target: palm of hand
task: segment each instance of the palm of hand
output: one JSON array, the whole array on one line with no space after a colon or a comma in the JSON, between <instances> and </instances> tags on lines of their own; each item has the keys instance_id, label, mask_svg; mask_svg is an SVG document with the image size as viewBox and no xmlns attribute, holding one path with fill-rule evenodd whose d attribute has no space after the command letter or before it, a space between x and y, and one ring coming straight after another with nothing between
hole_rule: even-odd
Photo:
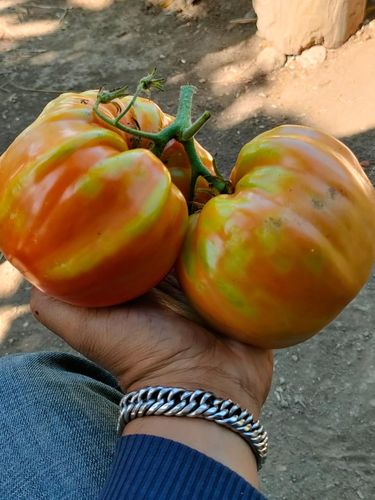
<instances>
[{"instance_id":1,"label":"palm of hand","mask_svg":"<svg viewBox=\"0 0 375 500\"><path fill-rule=\"evenodd\" d=\"M249 409L257 416L268 394L272 377L272 353L219 336L202 325L199 319L186 304L182 293L173 277L169 277L156 289L146 296L127 304L110 308L94 309L77 308L58 301L34 290L31 301L31 308L36 318L65 340L74 348L115 375L124 391L132 390L150 385L161 385L178 386L190 389L200 388L211 391L219 397L230 398L238 404Z\"/></svg>"}]
</instances>

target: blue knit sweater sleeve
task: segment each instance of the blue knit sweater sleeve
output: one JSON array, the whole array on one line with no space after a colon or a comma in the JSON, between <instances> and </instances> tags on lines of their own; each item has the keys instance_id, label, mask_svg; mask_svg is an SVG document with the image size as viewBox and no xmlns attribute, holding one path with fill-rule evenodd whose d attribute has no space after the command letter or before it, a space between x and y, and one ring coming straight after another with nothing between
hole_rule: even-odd
<instances>
[{"instance_id":1,"label":"blue knit sweater sleeve","mask_svg":"<svg viewBox=\"0 0 375 500\"><path fill-rule=\"evenodd\" d=\"M228 500L265 500L265 497L237 474L221 464L199 452L182 444L166 439L154 436L144 435L132 435L120 438L116 451L114 462L110 476L101 495L100 500Z\"/></svg>"}]
</instances>

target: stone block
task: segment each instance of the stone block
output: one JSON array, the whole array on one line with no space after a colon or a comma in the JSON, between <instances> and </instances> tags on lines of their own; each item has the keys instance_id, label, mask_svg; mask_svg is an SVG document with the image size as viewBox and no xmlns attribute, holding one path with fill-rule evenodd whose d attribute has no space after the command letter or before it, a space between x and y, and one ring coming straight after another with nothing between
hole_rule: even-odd
<instances>
[{"instance_id":1,"label":"stone block","mask_svg":"<svg viewBox=\"0 0 375 500\"><path fill-rule=\"evenodd\" d=\"M327 48L336 48L346 41L358 28L363 21L366 7L366 0L253 0L253 6L258 18L257 25L259 35L273 43L274 46L285 54L292 55L298 54L304 49L316 44L323 45Z\"/></svg>"}]
</instances>

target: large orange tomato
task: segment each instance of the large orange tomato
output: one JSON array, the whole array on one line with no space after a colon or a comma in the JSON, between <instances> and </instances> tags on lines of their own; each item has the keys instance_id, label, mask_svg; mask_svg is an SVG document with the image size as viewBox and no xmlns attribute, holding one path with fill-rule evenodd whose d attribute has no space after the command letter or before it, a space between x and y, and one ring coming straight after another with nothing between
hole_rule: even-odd
<instances>
[{"instance_id":1,"label":"large orange tomato","mask_svg":"<svg viewBox=\"0 0 375 500\"><path fill-rule=\"evenodd\" d=\"M369 277L375 259L375 195L374 189L355 157L341 142L321 132L302 126L282 126L262 134L243 147L230 177L236 189L233 195L220 195L210 200L199 213L192 215L182 254L178 262L178 275L183 288L191 302L207 321L221 332L237 339L260 347L275 348L283 347L301 342L317 332L326 325L352 300Z\"/></svg>"},{"instance_id":2,"label":"large orange tomato","mask_svg":"<svg viewBox=\"0 0 375 500\"><path fill-rule=\"evenodd\" d=\"M161 280L172 267L180 249L187 225L187 204L178 188L171 181L170 174L162 162L147 149L129 150L126 134L104 123L93 113L96 91L79 94L64 94L49 104L35 122L17 138L0 159L0 247L5 255L36 287L53 296L73 304L84 306L104 306L122 302L141 295ZM101 105L101 111L112 120L125 105L117 100L111 103Z\"/></svg>"}]
</instances>

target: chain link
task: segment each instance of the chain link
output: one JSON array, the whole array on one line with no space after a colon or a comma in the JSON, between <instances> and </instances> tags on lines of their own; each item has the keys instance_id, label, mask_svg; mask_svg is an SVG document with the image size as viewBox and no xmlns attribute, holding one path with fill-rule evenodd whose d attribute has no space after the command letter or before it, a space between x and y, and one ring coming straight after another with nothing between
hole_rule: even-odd
<instances>
[{"instance_id":1,"label":"chain link","mask_svg":"<svg viewBox=\"0 0 375 500\"><path fill-rule=\"evenodd\" d=\"M266 458L268 449L268 435L259 421L255 421L251 413L242 409L230 400L219 399L214 394L201 390L190 391L180 388L156 386L158 387L148 387L125 394L120 403L120 415L118 423L118 432L121 433L125 425L136 418L147 416L173 416L196 417L211 420L238 433L248 443L255 455L259 471Z\"/></svg>"}]
</instances>

